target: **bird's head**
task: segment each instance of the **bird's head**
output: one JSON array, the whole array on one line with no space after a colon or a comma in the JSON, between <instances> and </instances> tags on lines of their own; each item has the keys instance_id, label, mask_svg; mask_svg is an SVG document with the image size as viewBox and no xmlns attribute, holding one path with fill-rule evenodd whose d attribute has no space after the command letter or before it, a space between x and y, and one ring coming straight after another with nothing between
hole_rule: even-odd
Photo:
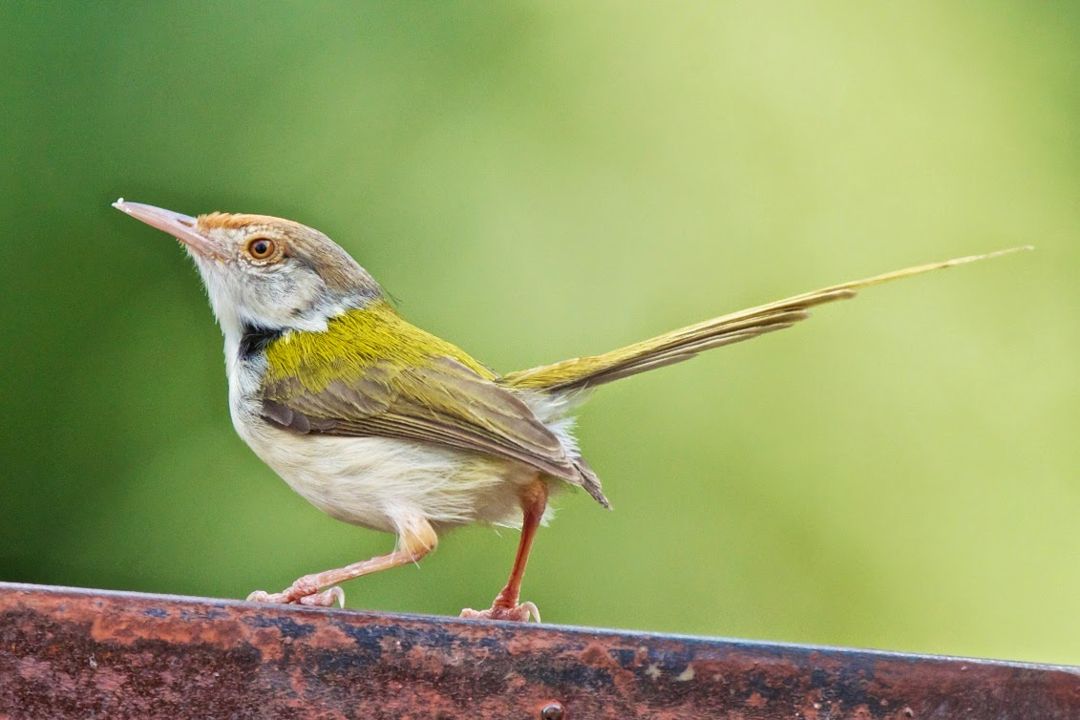
<instances>
[{"instance_id":1,"label":"bird's head","mask_svg":"<svg viewBox=\"0 0 1080 720\"><path fill-rule=\"evenodd\" d=\"M342 248L319 231L292 221L264 215L215 213L194 217L144 204L129 202L119 199L113 206L129 215L176 237L194 260L204 282L218 322L227 336L254 327L270 330L323 330L329 318L345 310L362 306L382 296L379 286Z\"/></svg>"}]
</instances>

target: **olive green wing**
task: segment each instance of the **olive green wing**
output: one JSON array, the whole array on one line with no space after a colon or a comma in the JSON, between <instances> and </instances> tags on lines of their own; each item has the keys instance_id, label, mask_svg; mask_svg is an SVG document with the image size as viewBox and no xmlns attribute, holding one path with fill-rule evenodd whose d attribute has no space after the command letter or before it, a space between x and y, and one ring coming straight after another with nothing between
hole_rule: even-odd
<instances>
[{"instance_id":1,"label":"olive green wing","mask_svg":"<svg viewBox=\"0 0 1080 720\"><path fill-rule=\"evenodd\" d=\"M403 363L398 352L381 358L362 334L354 336L352 346L337 344L333 334L324 337L319 353L285 347L278 352L292 352L290 373L268 372L261 389L262 416L271 423L294 432L346 436L376 436L426 442L513 460L585 488L597 500L607 505L596 476L580 458L571 456L559 440L516 393L500 386L474 369L476 361L444 355L420 355ZM411 325L394 320L395 339L412 347L432 347L433 338ZM274 367L274 348L268 349L268 362ZM320 378L317 383L302 383L298 378ZM338 369L328 373L327 364ZM325 347L337 348L327 354Z\"/></svg>"},{"instance_id":2,"label":"olive green wing","mask_svg":"<svg viewBox=\"0 0 1080 720\"><path fill-rule=\"evenodd\" d=\"M385 361L368 366L363 376L352 380L336 380L315 393L294 380L281 380L263 388L263 413L267 419L297 432L353 436L374 435L413 439L498 455L527 463L555 476L574 476L573 466L556 437L536 417L520 399L480 377L450 358L437 358L427 366L404 368Z\"/></svg>"}]
</instances>

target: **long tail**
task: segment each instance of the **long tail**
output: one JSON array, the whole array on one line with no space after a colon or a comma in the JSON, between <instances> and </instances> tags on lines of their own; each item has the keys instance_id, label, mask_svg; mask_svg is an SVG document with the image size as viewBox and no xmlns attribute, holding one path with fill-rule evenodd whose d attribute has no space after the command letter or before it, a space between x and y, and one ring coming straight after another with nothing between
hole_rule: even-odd
<instances>
[{"instance_id":1,"label":"long tail","mask_svg":"<svg viewBox=\"0 0 1080 720\"><path fill-rule=\"evenodd\" d=\"M502 383L515 388L560 392L585 389L645 371L686 360L705 350L746 340L789 327L809 316L809 309L814 306L854 297L863 288L936 270L996 257L1033 248L1024 246L981 255L970 256L917 266L837 285L722 316L677 330L600 355L569 359L557 363L509 373L501 378Z\"/></svg>"}]
</instances>

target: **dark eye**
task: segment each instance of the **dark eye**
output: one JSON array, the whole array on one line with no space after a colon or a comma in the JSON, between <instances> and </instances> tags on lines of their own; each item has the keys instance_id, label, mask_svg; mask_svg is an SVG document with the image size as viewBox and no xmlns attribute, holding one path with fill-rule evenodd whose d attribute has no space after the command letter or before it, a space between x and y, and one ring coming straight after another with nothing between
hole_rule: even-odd
<instances>
[{"instance_id":1,"label":"dark eye","mask_svg":"<svg viewBox=\"0 0 1080 720\"><path fill-rule=\"evenodd\" d=\"M272 257L275 253L277 249L274 241L267 238L254 238L248 241L246 249L249 256L256 260L265 260Z\"/></svg>"}]
</instances>

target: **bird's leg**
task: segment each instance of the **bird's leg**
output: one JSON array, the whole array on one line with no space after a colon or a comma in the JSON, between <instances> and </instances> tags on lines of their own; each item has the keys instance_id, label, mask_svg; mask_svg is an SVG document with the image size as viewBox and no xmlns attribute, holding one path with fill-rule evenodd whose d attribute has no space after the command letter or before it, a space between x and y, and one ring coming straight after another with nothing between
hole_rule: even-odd
<instances>
[{"instance_id":1,"label":"bird's leg","mask_svg":"<svg viewBox=\"0 0 1080 720\"><path fill-rule=\"evenodd\" d=\"M527 622L531 616L540 623L540 616L536 605L530 602L519 603L520 588L534 537L546 507L548 492L546 483L538 477L524 488L521 495L523 514L523 520L518 549L509 579L505 587L498 594L489 609L481 611L466 609L462 610L461 617Z\"/></svg>"},{"instance_id":2,"label":"bird's leg","mask_svg":"<svg viewBox=\"0 0 1080 720\"><path fill-rule=\"evenodd\" d=\"M341 568L303 576L297 579L292 585L281 592L272 594L264 591L255 591L248 596L248 601L276 603L295 603L328 607L334 604L344 607L344 593L337 584L354 578L417 561L432 551L437 546L437 535L426 519L416 517L401 525L396 549L391 553L351 564Z\"/></svg>"}]
</instances>

